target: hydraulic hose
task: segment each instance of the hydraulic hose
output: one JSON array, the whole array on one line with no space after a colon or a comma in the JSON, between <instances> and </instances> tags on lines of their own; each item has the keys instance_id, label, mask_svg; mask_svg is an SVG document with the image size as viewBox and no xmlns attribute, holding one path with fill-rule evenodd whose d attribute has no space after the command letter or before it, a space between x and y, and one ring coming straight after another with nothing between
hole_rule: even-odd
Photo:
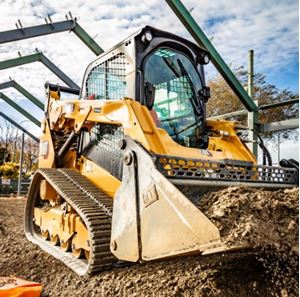
<instances>
[{"instance_id":1,"label":"hydraulic hose","mask_svg":"<svg viewBox=\"0 0 300 297\"><path fill-rule=\"evenodd\" d=\"M261 137L258 132L257 132L252 129L247 128L249 127L244 126L238 126L235 128L239 129L251 131L258 137L259 141L259 146L261 149L263 153L263 165L267 165L267 162L269 166L272 166L272 159L271 155L269 151L264 144L264 143Z\"/></svg>"}]
</instances>

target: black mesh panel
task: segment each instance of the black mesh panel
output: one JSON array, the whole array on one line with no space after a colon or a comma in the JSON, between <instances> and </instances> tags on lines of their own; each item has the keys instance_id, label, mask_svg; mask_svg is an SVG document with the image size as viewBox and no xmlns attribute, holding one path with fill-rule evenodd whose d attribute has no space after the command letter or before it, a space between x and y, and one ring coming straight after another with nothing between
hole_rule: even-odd
<instances>
[{"instance_id":1,"label":"black mesh panel","mask_svg":"<svg viewBox=\"0 0 300 297\"><path fill-rule=\"evenodd\" d=\"M122 176L123 152L118 148L118 144L119 140L123 139L124 135L122 126L106 124L96 124L91 130L90 132L82 132L82 147L81 151L83 155L90 159L100 166L109 171L112 175L121 180Z\"/></svg>"}]
</instances>

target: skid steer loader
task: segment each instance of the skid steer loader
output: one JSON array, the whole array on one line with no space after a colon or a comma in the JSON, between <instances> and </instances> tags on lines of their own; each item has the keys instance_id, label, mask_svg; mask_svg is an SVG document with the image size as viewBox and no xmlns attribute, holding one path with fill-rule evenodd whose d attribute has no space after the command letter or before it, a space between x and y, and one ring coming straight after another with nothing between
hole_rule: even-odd
<instances>
[{"instance_id":1,"label":"skid steer loader","mask_svg":"<svg viewBox=\"0 0 300 297\"><path fill-rule=\"evenodd\" d=\"M80 94L76 90L46 83L47 101L40 142L39 167L34 176L29 191L25 214L25 230L27 238L80 274L94 273L127 262L138 262L196 253L212 253L226 250L216 226L197 207L199 200L206 192L232 185L245 185L253 187L276 188L294 187L297 183L298 174L295 163L287 162L281 166L259 165L239 134L240 126L234 122L206 119L205 105L210 96L210 89L205 85L204 66L210 62L209 52L178 36L147 26L100 56L87 67L84 77ZM60 95L64 92L79 95L79 99L63 100Z\"/></svg>"}]
</instances>

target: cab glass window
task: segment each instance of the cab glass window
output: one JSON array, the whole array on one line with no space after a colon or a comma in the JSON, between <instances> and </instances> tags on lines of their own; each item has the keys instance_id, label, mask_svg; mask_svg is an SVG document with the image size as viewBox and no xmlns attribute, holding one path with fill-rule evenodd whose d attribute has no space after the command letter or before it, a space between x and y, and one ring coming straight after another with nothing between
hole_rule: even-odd
<instances>
[{"instance_id":1,"label":"cab glass window","mask_svg":"<svg viewBox=\"0 0 300 297\"><path fill-rule=\"evenodd\" d=\"M151 99L154 103L147 107L154 112L157 119L157 125L165 129L174 140L183 145L189 146L190 139L196 137L195 126L197 122L194 106L195 101L199 99L197 95L202 88L202 83L199 75L192 60L182 53L172 49L166 48L159 48L146 60L144 68L144 73L145 93L147 93L147 89L151 86L153 97L155 97Z\"/></svg>"}]
</instances>

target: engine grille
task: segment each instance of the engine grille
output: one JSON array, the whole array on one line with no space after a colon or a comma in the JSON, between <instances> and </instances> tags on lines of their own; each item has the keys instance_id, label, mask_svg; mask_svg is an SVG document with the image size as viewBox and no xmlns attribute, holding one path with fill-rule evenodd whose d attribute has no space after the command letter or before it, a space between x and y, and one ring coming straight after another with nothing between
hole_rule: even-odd
<instances>
[{"instance_id":1,"label":"engine grille","mask_svg":"<svg viewBox=\"0 0 300 297\"><path fill-rule=\"evenodd\" d=\"M296 169L271 166L254 165L250 162L231 160L216 161L197 159L187 159L178 157L157 155L155 160L157 169L165 176L168 177L184 179L207 180L247 182L268 183L291 184L297 184L298 180L297 179L298 173Z\"/></svg>"},{"instance_id":2,"label":"engine grille","mask_svg":"<svg viewBox=\"0 0 300 297\"><path fill-rule=\"evenodd\" d=\"M117 178L120 179L122 178L123 152L119 149L118 144L119 140L123 139L124 135L122 126L117 125L103 124L96 124L91 130L90 132L83 132L82 139L82 146L81 151L82 155L86 156L100 166L104 168Z\"/></svg>"}]
</instances>

